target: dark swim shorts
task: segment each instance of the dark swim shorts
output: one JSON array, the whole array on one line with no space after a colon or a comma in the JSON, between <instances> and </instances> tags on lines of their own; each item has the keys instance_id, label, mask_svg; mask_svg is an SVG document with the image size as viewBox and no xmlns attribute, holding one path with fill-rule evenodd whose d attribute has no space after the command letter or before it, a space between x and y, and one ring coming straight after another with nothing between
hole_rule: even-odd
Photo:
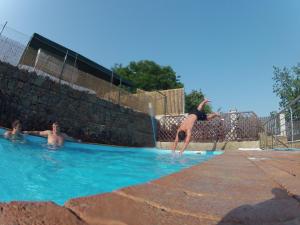
<instances>
[{"instance_id":1,"label":"dark swim shorts","mask_svg":"<svg viewBox=\"0 0 300 225\"><path fill-rule=\"evenodd\" d=\"M197 109L193 110L188 114L193 114L197 116L197 120L199 121L203 121L207 120L207 114L205 112L197 110Z\"/></svg>"}]
</instances>

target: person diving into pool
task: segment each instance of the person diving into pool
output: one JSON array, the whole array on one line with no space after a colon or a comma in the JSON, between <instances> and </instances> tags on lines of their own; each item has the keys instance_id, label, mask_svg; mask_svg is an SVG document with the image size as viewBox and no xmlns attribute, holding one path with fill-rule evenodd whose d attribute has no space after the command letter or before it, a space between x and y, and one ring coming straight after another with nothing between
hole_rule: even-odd
<instances>
[{"instance_id":1,"label":"person diving into pool","mask_svg":"<svg viewBox=\"0 0 300 225\"><path fill-rule=\"evenodd\" d=\"M24 140L24 138L22 132L22 125L20 121L19 120L15 120L14 122L13 120L12 126L12 130L9 130L4 133L4 137L13 141L20 141Z\"/></svg>"},{"instance_id":2,"label":"person diving into pool","mask_svg":"<svg viewBox=\"0 0 300 225\"><path fill-rule=\"evenodd\" d=\"M31 134L47 137L47 141L48 145L54 146L58 146L58 147L63 145L65 140L71 141L75 141L75 139L60 131L60 127L58 122L54 122L52 125L52 130L38 131L24 131L25 134ZM78 141L80 141L79 139Z\"/></svg>"},{"instance_id":3,"label":"person diving into pool","mask_svg":"<svg viewBox=\"0 0 300 225\"><path fill-rule=\"evenodd\" d=\"M192 131L192 129L196 121L208 121L213 119L217 117L221 117L220 114L215 112L213 113L206 114L204 111L204 107L207 103L211 102L207 99L205 99L198 105L197 109L192 110L189 114L187 118L182 122L177 131L175 139L173 145L173 149L171 150L175 151L177 147L178 141L184 141L184 143L182 149L180 150L180 154L182 154L187 147L191 139Z\"/></svg>"}]
</instances>

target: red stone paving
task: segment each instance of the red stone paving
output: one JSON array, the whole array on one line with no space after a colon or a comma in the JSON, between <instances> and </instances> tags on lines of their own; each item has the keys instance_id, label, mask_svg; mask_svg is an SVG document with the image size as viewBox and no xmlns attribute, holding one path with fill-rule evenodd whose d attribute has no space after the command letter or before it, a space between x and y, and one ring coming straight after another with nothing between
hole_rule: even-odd
<instances>
[{"instance_id":1,"label":"red stone paving","mask_svg":"<svg viewBox=\"0 0 300 225\"><path fill-rule=\"evenodd\" d=\"M16 202L5 204L0 204L0 225L129 225L208 225L212 224L225 225L233 224L278 225L295 225L300 224L300 153L293 152L247 151L229 151L208 161L160 179L141 185L126 188L110 193L74 199L67 202L63 208L52 203L42 203Z\"/></svg>"},{"instance_id":2,"label":"red stone paving","mask_svg":"<svg viewBox=\"0 0 300 225\"><path fill-rule=\"evenodd\" d=\"M0 224L3 225L88 225L83 221L76 215L73 212L66 208L58 206L56 204L49 202L42 202L38 203L28 202L12 202L7 204L3 203L0 203Z\"/></svg>"}]
</instances>

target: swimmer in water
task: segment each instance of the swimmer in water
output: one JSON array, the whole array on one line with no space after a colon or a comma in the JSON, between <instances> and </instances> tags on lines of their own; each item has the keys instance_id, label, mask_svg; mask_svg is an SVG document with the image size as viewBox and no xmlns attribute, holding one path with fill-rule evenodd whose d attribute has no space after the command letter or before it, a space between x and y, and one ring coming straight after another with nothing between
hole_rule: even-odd
<instances>
[{"instance_id":1,"label":"swimmer in water","mask_svg":"<svg viewBox=\"0 0 300 225\"><path fill-rule=\"evenodd\" d=\"M47 141L48 145L55 146L61 146L63 145L65 140L72 141L77 141L66 134L61 132L60 129L59 123L58 122L54 122L52 125L52 130L38 131L24 131L25 134L30 134L37 135L45 137L47 137ZM81 140L77 140L78 141L80 141Z\"/></svg>"},{"instance_id":2,"label":"swimmer in water","mask_svg":"<svg viewBox=\"0 0 300 225\"><path fill-rule=\"evenodd\" d=\"M182 154L188 145L190 141L192 133L192 129L196 121L208 121L213 119L217 117L221 117L219 113L212 113L206 114L203 110L205 105L210 101L206 99L205 99L198 105L197 109L192 110L189 114L187 118L183 121L177 131L173 146L173 151L175 151L178 143L178 141L184 141L184 144L181 150L180 149L180 154Z\"/></svg>"},{"instance_id":3,"label":"swimmer in water","mask_svg":"<svg viewBox=\"0 0 300 225\"><path fill-rule=\"evenodd\" d=\"M22 125L20 121L19 120L15 120L12 124L12 130L7 131L4 133L4 137L13 141L20 140L24 140L24 138L22 132Z\"/></svg>"}]
</instances>

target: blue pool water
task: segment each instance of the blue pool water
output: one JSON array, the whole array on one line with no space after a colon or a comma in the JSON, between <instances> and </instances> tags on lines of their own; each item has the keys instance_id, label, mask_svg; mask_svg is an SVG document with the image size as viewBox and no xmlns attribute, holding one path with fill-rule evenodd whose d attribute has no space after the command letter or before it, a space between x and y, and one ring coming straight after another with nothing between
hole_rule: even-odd
<instances>
[{"instance_id":1,"label":"blue pool water","mask_svg":"<svg viewBox=\"0 0 300 225\"><path fill-rule=\"evenodd\" d=\"M147 182L154 179L167 175L209 159L215 155L222 153L220 152L204 152L204 154L198 154L194 152L185 152L183 156L179 157L179 155L167 150L164 151L152 148L126 148L88 144L66 143L64 147L57 150L50 149L45 145L46 141L44 138L30 136L26 136L26 143L14 143L1 137L0 138L0 202L16 200L45 201L53 201L59 204L63 204L67 199L100 193L109 192L128 186ZM0 129L0 136L5 131Z\"/></svg>"}]
</instances>

